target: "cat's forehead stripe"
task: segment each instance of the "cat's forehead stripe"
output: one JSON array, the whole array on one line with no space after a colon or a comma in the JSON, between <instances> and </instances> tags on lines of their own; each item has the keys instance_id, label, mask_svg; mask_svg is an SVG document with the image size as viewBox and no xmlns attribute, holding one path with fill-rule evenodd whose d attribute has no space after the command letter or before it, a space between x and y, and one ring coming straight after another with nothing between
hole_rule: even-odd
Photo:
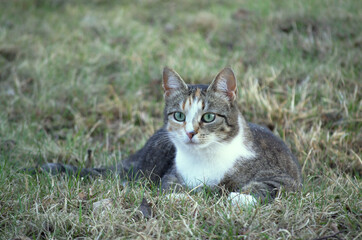
<instances>
[{"instance_id":1,"label":"cat's forehead stripe","mask_svg":"<svg viewBox=\"0 0 362 240\"><path fill-rule=\"evenodd\" d=\"M201 93L201 89L199 88L197 88L195 93L195 97L198 98L200 97Z\"/></svg>"},{"instance_id":2,"label":"cat's forehead stripe","mask_svg":"<svg viewBox=\"0 0 362 240\"><path fill-rule=\"evenodd\" d=\"M189 96L189 97L184 100L185 101L180 102L180 108L184 111L189 111L192 107L193 109L195 104L196 105L198 109L202 109L202 111L205 107L205 103L203 99L198 97Z\"/></svg>"},{"instance_id":3,"label":"cat's forehead stripe","mask_svg":"<svg viewBox=\"0 0 362 240\"><path fill-rule=\"evenodd\" d=\"M202 102L201 100L195 97L194 99L189 97L187 100L190 101L192 101L191 99L193 99L193 101L191 105L191 106L187 108L186 113L186 124L184 128L185 128L186 132L190 132L193 131L197 132L197 126L194 125L198 122L199 122L200 118L199 114L197 113L201 110L202 106Z\"/></svg>"}]
</instances>

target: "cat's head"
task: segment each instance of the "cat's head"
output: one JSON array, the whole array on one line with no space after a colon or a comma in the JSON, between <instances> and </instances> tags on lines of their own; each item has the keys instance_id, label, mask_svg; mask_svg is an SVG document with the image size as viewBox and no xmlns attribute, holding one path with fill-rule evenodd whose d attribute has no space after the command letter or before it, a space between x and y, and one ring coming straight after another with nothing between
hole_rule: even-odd
<instances>
[{"instance_id":1,"label":"cat's head","mask_svg":"<svg viewBox=\"0 0 362 240\"><path fill-rule=\"evenodd\" d=\"M226 68L221 71L209 85L187 85L177 73L171 69L165 67L163 73L163 83L165 102L165 123L171 139L177 147L196 148L210 147L229 142L238 134L241 115L237 107L236 101L237 92L236 79L234 73L230 68Z\"/></svg>"}]
</instances>

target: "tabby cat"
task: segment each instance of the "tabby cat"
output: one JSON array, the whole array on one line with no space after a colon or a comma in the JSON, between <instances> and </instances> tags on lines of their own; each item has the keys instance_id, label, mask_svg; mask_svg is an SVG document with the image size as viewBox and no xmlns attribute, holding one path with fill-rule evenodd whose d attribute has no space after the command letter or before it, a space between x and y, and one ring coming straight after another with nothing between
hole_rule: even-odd
<instances>
[{"instance_id":1,"label":"tabby cat","mask_svg":"<svg viewBox=\"0 0 362 240\"><path fill-rule=\"evenodd\" d=\"M150 138L142 149L112 168L79 169L68 165L50 163L43 165L42 169L52 172L78 172L82 175L102 175L109 171L115 172L124 177L138 178L143 175L155 182L161 180L161 187L164 191L178 189L183 187L194 188L207 186L213 188L222 188L227 190L233 198L244 204L254 204L257 200L268 201L274 198L281 187L288 191L296 191L302 186L301 170L297 160L282 140L274 135L270 130L261 126L246 122L237 105L237 82L233 71L229 68L223 69L215 78L210 85L187 85L175 71L165 67L163 73L163 85L165 102L163 127Z\"/></svg>"}]
</instances>

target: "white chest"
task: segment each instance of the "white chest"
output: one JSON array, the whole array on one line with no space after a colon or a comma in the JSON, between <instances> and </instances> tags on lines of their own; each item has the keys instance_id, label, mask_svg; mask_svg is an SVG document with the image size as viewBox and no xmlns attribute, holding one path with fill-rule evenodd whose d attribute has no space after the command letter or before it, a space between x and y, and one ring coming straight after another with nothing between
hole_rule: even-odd
<instances>
[{"instance_id":1,"label":"white chest","mask_svg":"<svg viewBox=\"0 0 362 240\"><path fill-rule=\"evenodd\" d=\"M220 182L224 177L226 173L232 169L236 161L240 161L254 157L255 155L253 151L248 149L243 143L243 138L238 136L229 143L213 145L207 148L200 149L194 148L193 149L177 148L176 157L176 168L188 187L193 188L201 185L214 186L220 183Z\"/></svg>"}]
</instances>

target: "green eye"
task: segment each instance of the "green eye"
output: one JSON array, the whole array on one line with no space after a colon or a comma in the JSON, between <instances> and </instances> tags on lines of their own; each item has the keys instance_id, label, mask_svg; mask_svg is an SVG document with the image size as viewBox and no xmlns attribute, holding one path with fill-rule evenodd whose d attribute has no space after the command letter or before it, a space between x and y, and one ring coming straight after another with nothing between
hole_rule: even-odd
<instances>
[{"instance_id":1,"label":"green eye","mask_svg":"<svg viewBox=\"0 0 362 240\"><path fill-rule=\"evenodd\" d=\"M181 112L175 112L174 114L174 118L176 121L183 122L185 119L185 115Z\"/></svg>"},{"instance_id":2,"label":"green eye","mask_svg":"<svg viewBox=\"0 0 362 240\"><path fill-rule=\"evenodd\" d=\"M207 113L202 116L202 121L206 123L209 123L215 120L215 117L216 115L212 113Z\"/></svg>"}]
</instances>

